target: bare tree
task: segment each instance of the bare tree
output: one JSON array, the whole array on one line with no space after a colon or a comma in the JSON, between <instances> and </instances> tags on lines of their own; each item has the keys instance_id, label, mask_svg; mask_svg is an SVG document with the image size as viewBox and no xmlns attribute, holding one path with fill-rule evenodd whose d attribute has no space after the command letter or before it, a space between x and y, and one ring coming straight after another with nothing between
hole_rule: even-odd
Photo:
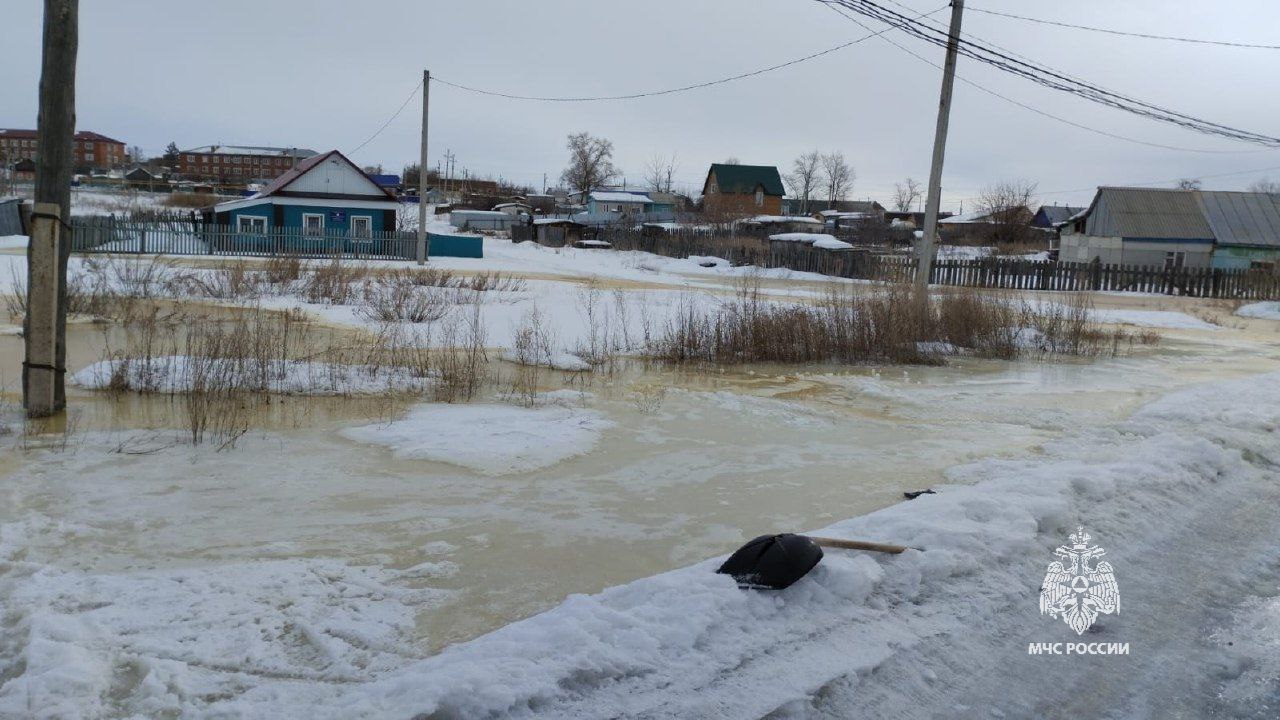
<instances>
[{"instance_id":1,"label":"bare tree","mask_svg":"<svg viewBox=\"0 0 1280 720\"><path fill-rule=\"evenodd\" d=\"M674 176L677 166L677 155L673 152L670 157L659 154L655 154L648 163L644 180L648 189L658 192L671 193L674 182Z\"/></svg>"},{"instance_id":2,"label":"bare tree","mask_svg":"<svg viewBox=\"0 0 1280 720\"><path fill-rule=\"evenodd\" d=\"M589 133L583 132L568 136L566 146L570 153L569 165L562 172L561 181L572 189L585 193L589 193L600 188L619 176L622 172L612 164L613 145L608 139L592 137Z\"/></svg>"},{"instance_id":3,"label":"bare tree","mask_svg":"<svg viewBox=\"0 0 1280 720\"><path fill-rule=\"evenodd\" d=\"M978 199L978 210L987 220L983 228L989 231L985 239L997 245L1011 245L1027 242L1031 237L1033 231L1029 224L1032 217L1030 205L1035 196L1037 184L1028 180L1014 179L995 182L984 187Z\"/></svg>"},{"instance_id":4,"label":"bare tree","mask_svg":"<svg viewBox=\"0 0 1280 720\"><path fill-rule=\"evenodd\" d=\"M143 150L140 146L134 145L129 147L126 154L128 162L135 164L144 164L146 161L145 155Z\"/></svg>"},{"instance_id":5,"label":"bare tree","mask_svg":"<svg viewBox=\"0 0 1280 720\"><path fill-rule=\"evenodd\" d=\"M910 212L912 208L921 197L922 191L919 183L912 178L908 177L902 183L895 183L893 203L895 210L899 212Z\"/></svg>"},{"instance_id":6,"label":"bare tree","mask_svg":"<svg viewBox=\"0 0 1280 720\"><path fill-rule=\"evenodd\" d=\"M1264 177L1253 183L1247 188L1251 192L1264 193L1276 195L1280 195L1280 181L1271 180L1270 178Z\"/></svg>"},{"instance_id":7,"label":"bare tree","mask_svg":"<svg viewBox=\"0 0 1280 720\"><path fill-rule=\"evenodd\" d=\"M821 155L822 173L822 178L830 208L834 207L834 203L845 198L851 189L856 176L854 169L848 164L842 152L837 151Z\"/></svg>"},{"instance_id":8,"label":"bare tree","mask_svg":"<svg viewBox=\"0 0 1280 720\"><path fill-rule=\"evenodd\" d=\"M725 159L722 164L729 165L741 165L740 160L736 157L730 157Z\"/></svg>"},{"instance_id":9,"label":"bare tree","mask_svg":"<svg viewBox=\"0 0 1280 720\"><path fill-rule=\"evenodd\" d=\"M801 213L806 215L809 211L809 204L821 181L821 155L816 149L800 156L793 161L792 171L786 178L793 195L801 200Z\"/></svg>"},{"instance_id":10,"label":"bare tree","mask_svg":"<svg viewBox=\"0 0 1280 720\"><path fill-rule=\"evenodd\" d=\"M1177 189L1186 190L1199 190L1202 186L1201 180L1197 178L1181 178L1176 185Z\"/></svg>"}]
</instances>

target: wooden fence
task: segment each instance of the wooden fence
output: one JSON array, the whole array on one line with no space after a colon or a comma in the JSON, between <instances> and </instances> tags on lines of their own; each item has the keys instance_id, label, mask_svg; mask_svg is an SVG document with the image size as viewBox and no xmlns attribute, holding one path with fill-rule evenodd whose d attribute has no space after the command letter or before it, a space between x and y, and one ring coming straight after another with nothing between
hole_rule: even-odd
<instances>
[{"instance_id":1,"label":"wooden fence","mask_svg":"<svg viewBox=\"0 0 1280 720\"><path fill-rule=\"evenodd\" d=\"M932 265L931 284L968 287L1050 291L1126 291L1227 299L1260 300L1280 299L1280 275L1264 270L1231 270L1207 268L1172 268L1024 260L1009 258L987 258L979 259L939 259ZM735 265L755 265L767 268L782 268L837 277L893 282L914 282L918 262L915 258L864 248L842 251L821 250L798 243L772 243L773 247L749 237L720 237L690 233L648 236L638 233L612 233L604 237L618 250L638 250L675 257L706 256L720 257Z\"/></svg>"},{"instance_id":2,"label":"wooden fence","mask_svg":"<svg viewBox=\"0 0 1280 720\"><path fill-rule=\"evenodd\" d=\"M307 232L293 228L278 228L263 233L243 232L229 226L186 221L150 222L122 222L107 218L77 218L73 220L72 253L143 253L177 255L209 255L255 257L291 256L305 258L346 257L356 259L417 259L417 236L413 231L382 231L359 237L344 231L329 229L321 233ZM431 234L431 256L482 257L482 239Z\"/></svg>"}]
</instances>

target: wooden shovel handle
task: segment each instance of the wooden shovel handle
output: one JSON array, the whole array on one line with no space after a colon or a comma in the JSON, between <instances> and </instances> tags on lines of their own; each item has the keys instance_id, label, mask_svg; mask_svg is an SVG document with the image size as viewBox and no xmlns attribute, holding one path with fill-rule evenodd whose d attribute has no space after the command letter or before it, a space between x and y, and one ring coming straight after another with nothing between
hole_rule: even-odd
<instances>
[{"instance_id":1,"label":"wooden shovel handle","mask_svg":"<svg viewBox=\"0 0 1280 720\"><path fill-rule=\"evenodd\" d=\"M819 546L837 548L869 551L898 554L902 553L910 548L904 546L853 540L809 536L809 539Z\"/></svg>"}]
</instances>

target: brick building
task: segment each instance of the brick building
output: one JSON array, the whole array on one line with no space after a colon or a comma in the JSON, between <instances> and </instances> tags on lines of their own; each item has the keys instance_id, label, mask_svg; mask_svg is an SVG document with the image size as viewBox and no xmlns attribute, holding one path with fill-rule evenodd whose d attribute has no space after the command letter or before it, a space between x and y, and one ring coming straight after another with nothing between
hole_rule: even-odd
<instances>
[{"instance_id":1,"label":"brick building","mask_svg":"<svg viewBox=\"0 0 1280 720\"><path fill-rule=\"evenodd\" d=\"M779 215L782 211L782 202L785 191L779 172L775 166L757 166L722 164L712 164L703 187L704 203L704 213L718 220L753 215Z\"/></svg>"},{"instance_id":2,"label":"brick building","mask_svg":"<svg viewBox=\"0 0 1280 720\"><path fill-rule=\"evenodd\" d=\"M210 145L181 151L176 171L185 178L227 182L245 182L253 180L272 180L289 171L300 161L318 155L316 151L310 149L252 146Z\"/></svg>"},{"instance_id":3,"label":"brick building","mask_svg":"<svg viewBox=\"0 0 1280 720\"><path fill-rule=\"evenodd\" d=\"M73 162L78 171L93 169L111 169L122 165L127 161L125 143L92 131L80 131L75 133L73 145ZM11 165L21 160L36 160L38 151L38 134L36 130L24 129L0 129L0 156L5 164Z\"/></svg>"}]
</instances>

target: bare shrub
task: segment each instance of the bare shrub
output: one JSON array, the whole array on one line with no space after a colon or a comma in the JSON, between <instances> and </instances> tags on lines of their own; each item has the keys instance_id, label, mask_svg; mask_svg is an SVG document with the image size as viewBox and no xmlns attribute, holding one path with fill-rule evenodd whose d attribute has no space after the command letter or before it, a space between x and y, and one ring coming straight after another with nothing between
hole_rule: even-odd
<instances>
[{"instance_id":1,"label":"bare shrub","mask_svg":"<svg viewBox=\"0 0 1280 720\"><path fill-rule=\"evenodd\" d=\"M514 335L510 357L517 365L511 386L511 394L521 405L532 407L536 402L544 368L552 365L555 345L552 329L544 323L542 313L535 307L524 315Z\"/></svg>"},{"instance_id":2,"label":"bare shrub","mask_svg":"<svg viewBox=\"0 0 1280 720\"><path fill-rule=\"evenodd\" d=\"M659 385L641 385L634 388L631 395L631 399L633 404L642 415L655 415L659 412L667 394L667 387Z\"/></svg>"},{"instance_id":3,"label":"bare shrub","mask_svg":"<svg viewBox=\"0 0 1280 720\"><path fill-rule=\"evenodd\" d=\"M482 384L485 376L484 369L487 359L485 348L486 333L478 304L471 312L459 317L454 315L445 320L439 337L441 346L436 366L438 377L435 394L436 401L452 402L471 399Z\"/></svg>"},{"instance_id":4,"label":"bare shrub","mask_svg":"<svg viewBox=\"0 0 1280 720\"><path fill-rule=\"evenodd\" d=\"M282 286L291 284L299 280L302 275L302 264L300 258L290 255L272 255L263 266L263 277L266 283L275 286Z\"/></svg>"},{"instance_id":5,"label":"bare shrub","mask_svg":"<svg viewBox=\"0 0 1280 720\"><path fill-rule=\"evenodd\" d=\"M367 267L344 262L336 256L330 263L310 270L303 281L302 293L309 303L341 305L348 303L357 296L354 284L368 274Z\"/></svg>"},{"instance_id":6,"label":"bare shrub","mask_svg":"<svg viewBox=\"0 0 1280 720\"><path fill-rule=\"evenodd\" d=\"M238 261L222 265L209 271L178 276L170 283L180 293L222 300L251 300L261 297L263 276L244 261Z\"/></svg>"},{"instance_id":7,"label":"bare shrub","mask_svg":"<svg viewBox=\"0 0 1280 720\"><path fill-rule=\"evenodd\" d=\"M365 283L362 302L357 311L362 317L378 322L400 322L423 323L432 322L442 319L455 304L449 291L437 287L416 285L410 278L400 275Z\"/></svg>"}]
</instances>

